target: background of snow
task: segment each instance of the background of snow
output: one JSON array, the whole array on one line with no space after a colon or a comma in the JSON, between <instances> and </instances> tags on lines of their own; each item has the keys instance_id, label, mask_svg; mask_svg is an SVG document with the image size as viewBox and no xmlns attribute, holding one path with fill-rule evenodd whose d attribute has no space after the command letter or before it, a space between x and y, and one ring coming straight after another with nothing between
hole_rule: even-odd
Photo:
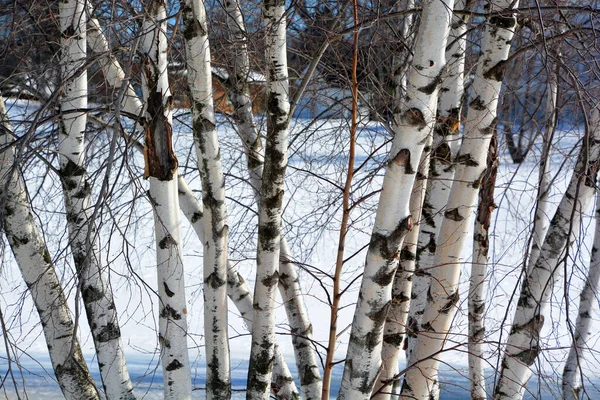
<instances>
[{"instance_id":1,"label":"background of snow","mask_svg":"<svg viewBox=\"0 0 600 400\"><path fill-rule=\"evenodd\" d=\"M327 343L329 316L324 289L331 290L331 281L323 273L333 272L337 247L341 198L341 191L333 187L342 183L347 162L348 122L342 119L299 119L293 119L290 165L288 169L285 216L287 237L293 247L293 255L306 269L300 273L316 341ZM130 370L138 386L137 393L151 399L162 397L162 374L159 363L156 316L154 242L151 210L144 195L147 184L141 177L143 160L131 150L126 150L127 162L119 161L113 168L111 179L115 184L110 207L101 213L101 240L104 263L111 268L111 283L115 296ZM537 192L537 159L539 151L535 150L522 165L514 165L502 154L496 192L497 210L493 217L492 253L487 320L489 375L499 366L499 340L506 337L519 291L518 283L531 226L534 202ZM18 390L25 386L32 399L52 399L61 397L53 378L37 315L9 250L5 245L0 273L0 306L7 324L10 341L18 345L18 351L10 356L33 374L25 374ZM566 323L574 324L579 295L589 260L594 224L587 215L577 251L571 250L566 268L564 287L557 288L552 305L552 319L546 322L543 333L546 348L537 364L543 378L530 383L531 397L557 398L559 393L554 385L559 379L571 339ZM230 255L249 284L253 285L256 220L252 209L254 202L245 181L245 163L240 142L230 121L219 116L219 131L229 196L236 200L229 201ZM43 220L49 247L67 289L73 310L75 291L59 181L53 173L46 174L36 159L23 168L37 216ZM182 215L190 337L189 341L195 387L202 387L204 374L202 299L202 248L190 226ZM375 194L357 206L351 216L353 226L347 238L346 258L356 253L344 267L344 282L353 284L344 297L339 326L343 331L351 322L367 245L378 198ZM379 168L386 159L390 136L380 124L370 122L359 125L356 166L365 163L356 176L353 199L358 199L380 188L384 171ZM556 177L551 198L557 205L567 184L577 151L573 150L583 133L575 130L562 132L557 139L552 164L552 172ZM466 376L467 355L465 350L447 352L442 359L446 362L442 376L443 399L469 398ZM200 183L196 172L189 115L179 114L175 119L176 147L181 170L200 199ZM235 388L244 388L250 339L234 307L230 303L231 356ZM17 132L23 135L38 109L36 105L20 101L8 101L7 106ZM469 262L463 268L460 307L455 323L459 333L450 338L449 344L466 343L466 305ZM600 347L597 334L592 340L584 371L590 396L594 397L600 363L596 356ZM294 371L293 351L285 320L285 311L279 301L278 316L281 348ZM10 378L6 375L9 368L5 347L0 345L0 372L4 381L2 389L8 398L16 398ZM83 316L79 328L82 348L95 371L93 343ZM105 133L94 137L89 150L97 167L108 150ZM344 358L349 334L348 328L340 337L335 360ZM343 367L341 363L335 370L335 385L339 384ZM44 151L53 151L52 141ZM42 140L44 136L34 136L30 140ZM203 391L194 391L202 399ZM103 179L103 171L95 179Z\"/></svg>"}]
</instances>

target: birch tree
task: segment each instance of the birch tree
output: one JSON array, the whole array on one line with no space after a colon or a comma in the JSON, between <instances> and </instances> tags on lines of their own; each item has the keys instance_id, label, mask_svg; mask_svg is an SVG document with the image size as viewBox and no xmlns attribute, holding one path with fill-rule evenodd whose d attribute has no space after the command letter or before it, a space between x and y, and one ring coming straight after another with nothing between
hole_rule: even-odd
<instances>
[{"instance_id":1,"label":"birch tree","mask_svg":"<svg viewBox=\"0 0 600 400\"><path fill-rule=\"evenodd\" d=\"M528 264L527 273L523 283L512 326L507 342L502 364L502 368L494 396L494 400L509 399L521 399L532 373L531 368L541 350L540 335L545 319L548 318L549 302L555 282L560 279L563 268L562 263L569 248L577 236L581 222L581 214L586 212L592 201L596 186L596 177L600 153L600 118L598 109L594 108L591 114L589 130L584 138L576 166L568 187L552 219L538 258L534 264Z\"/></svg>"},{"instance_id":2,"label":"birch tree","mask_svg":"<svg viewBox=\"0 0 600 400\"><path fill-rule=\"evenodd\" d=\"M486 171L482 178L473 238L473 251L471 273L469 283L468 306L468 334L469 374L471 386L471 400L486 400L484 367L485 361L483 348L484 344L485 328L484 319L486 308L486 297L489 243L489 231L492 212L496 206L494 200L494 193L498 164L498 146L496 133L495 132L489 147Z\"/></svg>"},{"instance_id":3,"label":"birch tree","mask_svg":"<svg viewBox=\"0 0 600 400\"><path fill-rule=\"evenodd\" d=\"M234 118L244 145L244 150L247 160L249 179L256 200L260 204L260 191L264 169L264 161L263 146L252 110L252 102L250 97L248 79L250 72L250 64L247 43L247 34L242 13L237 0L232 0L225 3L227 22L230 38L234 44L233 74L229 77L229 89L228 96L234 108ZM322 383L317 355L312 342L312 325L304 301L304 296L301 290L299 278L287 240L282 234L280 245L279 282L279 290L283 299L292 335L292 339L301 388L306 399L318 399L321 394Z\"/></svg>"},{"instance_id":4,"label":"birch tree","mask_svg":"<svg viewBox=\"0 0 600 400\"><path fill-rule=\"evenodd\" d=\"M429 275L437 245L437 236L443 219L443 215L454 176L453 156L456 154L464 90L464 71L466 46L467 16L453 15L446 51L446 58L448 62L448 70L441 83L438 101L437 119L433 134L432 153L430 159L427 184L417 244L415 251L415 262L408 312L406 323L406 355L408 360L414 349L416 336L427 301L426 293L429 288ZM460 0L455 3L455 10L469 9L470 1Z\"/></svg>"},{"instance_id":5,"label":"birch tree","mask_svg":"<svg viewBox=\"0 0 600 400\"><path fill-rule=\"evenodd\" d=\"M516 16L509 10L517 5L514 1L495 0L490 3L489 11L499 13L487 19L482 46L482 54L479 61L472 90L462 146L455 160L457 165L454 182L451 189L439 234L433 266L427 305L420 328L416 346L409 363L415 366L406 373L402 391L402 398L427 399L431 396L438 398L437 388L439 359L436 355L442 350L456 311L456 306L459 299L458 287L464 247L467 241L482 175L486 167L487 150L496 124L496 111L504 70L504 63L508 56L511 41L516 23Z\"/></svg>"},{"instance_id":6,"label":"birch tree","mask_svg":"<svg viewBox=\"0 0 600 400\"><path fill-rule=\"evenodd\" d=\"M364 272L353 322L339 397L341 399L363 399L370 396L381 366L381 353L384 325L391 298L392 285L397 266L396 257L406 233L412 229L413 223L409 208L409 200L419 162L425 143L434 123L440 74L446 63L444 52L449 29L453 0L447 1L424 1L421 24L416 38L414 59L408 75L406 92L408 101L405 107L394 115L395 136L387 165L372 235L367 253Z\"/></svg>"},{"instance_id":7,"label":"birch tree","mask_svg":"<svg viewBox=\"0 0 600 400\"><path fill-rule=\"evenodd\" d=\"M125 78L125 74L120 64L111 51L107 41L96 18L88 18L88 33L90 37L90 47L94 53L100 56L99 62L106 77L107 84L114 89L120 88L123 84L127 85L122 103L122 109L132 116L137 116L142 109L142 103L131 86ZM250 333L252 331L253 309L252 293L247 284L238 272L236 265L228 262L227 269L227 293L238 310ZM205 243L205 228L203 207L187 184L183 176L179 175L178 180L178 193L180 209L189 221L201 242ZM272 385L272 389L278 399L296 399L300 396L286 362L276 345ZM130 137L126 137L128 141L132 143L134 148L143 154L144 146ZM136 124L136 128L141 126Z\"/></svg>"},{"instance_id":8,"label":"birch tree","mask_svg":"<svg viewBox=\"0 0 600 400\"><path fill-rule=\"evenodd\" d=\"M225 183L220 156L221 152L216 130L213 101L211 62L205 7L203 0L186 0L181 3L186 46L187 76L192 112L193 133L202 185L205 229L203 258L204 266L204 320L207 361L207 399L229 399L231 395L231 384L229 354L226 283L227 279L228 243L227 209L225 199Z\"/></svg>"},{"instance_id":9,"label":"birch tree","mask_svg":"<svg viewBox=\"0 0 600 400\"><path fill-rule=\"evenodd\" d=\"M54 373L63 394L67 400L77 400L83 398L100 400L101 396L94 384L78 342L76 328L72 319L65 295L43 237L34 220L23 176L17 163L18 159L13 145L14 137L5 107L4 100L0 97L0 171L0 200L1 228L5 233L21 273L31 295L40 319Z\"/></svg>"},{"instance_id":10,"label":"birch tree","mask_svg":"<svg viewBox=\"0 0 600 400\"><path fill-rule=\"evenodd\" d=\"M289 91L287 61L285 0L265 0L263 4L263 12L265 24L265 49L267 76L267 135L264 166L260 193L258 227L257 271L254 296L254 313L252 339L248 377L247 399L269 399L275 339L274 327L275 323L274 300L279 277L279 260L281 253L282 207L284 191L284 179L287 162L288 135Z\"/></svg>"},{"instance_id":11,"label":"birch tree","mask_svg":"<svg viewBox=\"0 0 600 400\"><path fill-rule=\"evenodd\" d=\"M597 308L597 303L596 296L600 287L600 261L599 257L600 243L600 203L598 200L598 193L596 190L596 207L595 216L596 226L588 273L583 290L580 295L579 306L576 324L571 347L562 374L562 383L563 399L568 400L577 400L582 398L581 394L583 390L582 379L583 373L581 366L589 350L590 340L596 330L593 326L593 313Z\"/></svg>"},{"instance_id":12,"label":"birch tree","mask_svg":"<svg viewBox=\"0 0 600 400\"><path fill-rule=\"evenodd\" d=\"M63 189L71 249L80 284L79 288L89 320L105 392L110 398L134 399L133 388L130 380L121 342L121 333L113 298L112 291L108 285L108 272L101 264L97 234L92 218L91 195L91 186L88 180L85 164L85 140L87 97L86 48L86 6L84 0L71 0L59 3L61 38L61 70L63 86L60 101L61 112L59 142L60 164L60 176Z\"/></svg>"},{"instance_id":13,"label":"birch tree","mask_svg":"<svg viewBox=\"0 0 600 400\"><path fill-rule=\"evenodd\" d=\"M167 73L166 4L161 0L150 0L145 9L145 17L142 27L141 49L145 56L142 75L145 112L145 175L149 180L149 195L154 211L159 307L159 338L164 384L164 399L191 399L191 376L187 343L187 309L181 247L181 240L177 182L176 175L178 163L172 147L172 102Z\"/></svg>"}]
</instances>

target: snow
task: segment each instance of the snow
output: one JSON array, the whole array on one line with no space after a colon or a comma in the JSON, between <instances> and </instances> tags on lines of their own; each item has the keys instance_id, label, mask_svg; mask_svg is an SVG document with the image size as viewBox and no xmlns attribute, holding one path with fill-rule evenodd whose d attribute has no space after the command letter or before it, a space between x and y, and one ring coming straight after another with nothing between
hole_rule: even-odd
<instances>
[{"instance_id":1,"label":"snow","mask_svg":"<svg viewBox=\"0 0 600 400\"><path fill-rule=\"evenodd\" d=\"M148 184L142 179L143 159L130 149L121 151L111 177L112 193L109 204L100 214L103 261L111 269L111 282L122 327L123 343L137 393L152 399L162 396L157 335L157 296L152 214L145 195ZM302 263L301 279L316 341L327 344L329 311L324 290L331 290L331 280L326 276L334 270L340 217L341 190L347 159L348 121L335 119L308 120L297 118L292 123L290 162L286 179L285 212L286 234L296 260ZM498 340L506 338L513 315L524 254L530 234L537 183L537 157L540 152L536 149L522 165L512 165L506 155L501 159L496 194L498 208L493 216L492 252L487 319L487 373L491 378L500 365ZM335 359L343 359L347 346L350 325L378 197L375 192L380 188L390 135L380 124L362 121L358 135L356 167L362 166L356 174L352 199L358 202L351 215L352 226L347 239L343 281L349 288L342 299L339 328L341 332ZM1 337L13 343L11 358L17 358L32 374L25 374L26 386L31 398L48 399L60 398L51 370L37 315L9 250L5 244L0 272L0 306L9 331ZM545 351L536 366L541 372L541 379L530 384L532 398L554 398L559 393L555 383L559 381L571 336L565 322L574 325L579 291L583 285L594 228L589 209L578 249L570 252L563 287L556 288L550 321L546 321L543 332ZM245 177L245 158L232 122L219 116L218 124L228 195L231 257L248 283L253 285L256 242L255 204ZM38 224L42 221L50 250L74 308L76 288L68 243L60 183L56 174L47 171L39 159L34 158L23 168ZM195 389L203 386L204 364L202 301L202 247L188 223L182 217L183 246L187 288L190 356ZM552 164L553 183L551 201L557 205L568 181L581 131L564 131L557 141ZM180 113L175 117L176 147L181 171L200 198L200 182L196 171L189 114ZM239 390L244 386L251 339L231 303L229 317L234 384ZM468 398L466 375L467 356L465 347L444 354L443 398ZM39 109L36 104L9 100L6 106L19 136L25 134ZM459 332L448 341L449 345L465 342L469 266L467 262L463 268L460 309L454 324ZM593 338L584 368L587 389L599 384L600 361L595 357L600 349L599 331ZM293 372L295 368L292 347L283 306L278 298L277 317L280 346ZM107 150L107 134L96 134L87 154L94 160L90 170L101 165ZM82 348L97 379L92 339L83 317L78 326ZM53 155L57 144L39 131L27 139L41 145L39 152L44 157ZM8 368L5 346L0 346L0 373L5 374ZM1 388L8 398L16 398L9 377ZM341 378L342 363L334 371L334 396ZM538 386L552 388L542 396L537 394ZM203 391L195 390L193 395L203 399ZM92 178L103 179L103 170ZM23 382L17 376L17 385L22 389ZM42 125L49 129L53 122Z\"/></svg>"}]
</instances>

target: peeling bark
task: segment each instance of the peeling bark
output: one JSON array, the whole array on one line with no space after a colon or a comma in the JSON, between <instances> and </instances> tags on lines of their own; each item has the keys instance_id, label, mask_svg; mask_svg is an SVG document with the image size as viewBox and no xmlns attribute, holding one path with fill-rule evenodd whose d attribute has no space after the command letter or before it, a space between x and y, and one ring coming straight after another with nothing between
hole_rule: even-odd
<instances>
[{"instance_id":1,"label":"peeling bark","mask_svg":"<svg viewBox=\"0 0 600 400\"><path fill-rule=\"evenodd\" d=\"M165 399L191 399L191 375L187 343L187 314L183 265L182 261L178 190L176 177L177 161L172 148L172 99L169 88L167 72L167 60L166 11L164 2L160 0L151 0L146 9L146 18L143 23L142 50L146 56L144 63L142 78L146 111L146 117L144 122L145 138L144 150L146 163L146 174L149 179L149 197L154 210L159 306L159 339L163 372Z\"/></svg>"}]
</instances>

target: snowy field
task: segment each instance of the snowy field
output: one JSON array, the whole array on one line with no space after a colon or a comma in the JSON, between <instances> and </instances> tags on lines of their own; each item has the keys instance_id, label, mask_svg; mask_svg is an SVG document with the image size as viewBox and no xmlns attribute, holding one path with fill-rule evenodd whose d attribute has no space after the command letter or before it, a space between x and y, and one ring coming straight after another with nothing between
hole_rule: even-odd
<instances>
[{"instance_id":1,"label":"snowy field","mask_svg":"<svg viewBox=\"0 0 600 400\"><path fill-rule=\"evenodd\" d=\"M131 149L121 149L111 177L114 184L109 203L100 215L103 263L111 268L111 282L121 323L124 346L137 394L149 399L160 399L162 379L157 339L153 221L151 211L144 194L148 184L141 178L144 160ZM286 233L294 258L303 266L300 275L314 329L314 338L322 344L327 344L329 311L324 290L331 290L331 280L324 274L333 272L338 240L342 182L347 161L348 121L333 119L312 121L298 118L292 122L290 166L288 170L285 213ZM491 386L495 369L500 367L501 342L505 340L514 309L525 250L529 239L537 184L536 151L522 165L513 165L503 152L497 183L496 202L499 207L493 216L492 255L486 326L488 346L486 356ZM26 388L30 399L60 399L61 395L53 377L37 315L9 250L5 246L0 274L0 305L7 327L13 364L9 364L5 345L0 346L1 389L7 398L17 398L9 371L13 372L18 390ZM361 273L377 200L372 193L380 188L383 175L382 165L388 150L390 135L383 126L370 122L359 125L356 166L362 166L354 179L353 200L364 199L352 212L352 227L347 239L346 258L352 256L344 267L344 282L352 285L343 298L344 307L340 313L340 330L345 330L339 340L336 361L344 357ZM542 333L545 349L536 366L542 378L530 381L528 398L545 399L560 398L558 383L571 339L567 323L574 325L579 294L587 268L594 227L589 209L578 249L570 252L563 286L557 287L552 305L552 319L546 322ZM229 197L230 257L248 282L253 285L256 230L255 206L245 176L245 160L239 139L230 121L219 116L219 129ZM49 247L74 309L75 288L66 231L60 184L54 172L47 172L39 160L34 157L23 169L39 226L42 220ZM193 362L194 395L203 399L204 372L202 298L202 247L186 220L182 217L183 243L190 331L190 358ZM442 399L468 399L466 345L443 355ZM569 131L561 134L556 143L557 149L553 154L552 171L556 177L551 198L557 204L568 181L577 152L575 148L581 133ZM230 302L231 357L235 389L242 389L245 385L250 339L238 314ZM188 114L175 117L176 146L181 172L200 196ZM586 389L590 399L600 398L599 334L593 336L584 369ZM448 341L453 346L466 342L466 306L470 255L467 248L462 277L460 310L454 323L458 333ZM25 135L39 108L22 102L8 101L7 106L16 131ZM278 302L278 328L281 349L294 371L293 352L283 306ZM97 133L89 147L92 169L101 167L108 150L106 133ZM83 352L87 356L95 379L99 379L93 355L93 342L85 323L79 323L79 330ZM52 154L56 144L41 133L28 136L32 143L40 142L42 155ZM342 371L341 363L335 370L333 396L337 391ZM93 178L100 182L104 174L103 168ZM23 368L23 376L19 372L15 360Z\"/></svg>"}]
</instances>

